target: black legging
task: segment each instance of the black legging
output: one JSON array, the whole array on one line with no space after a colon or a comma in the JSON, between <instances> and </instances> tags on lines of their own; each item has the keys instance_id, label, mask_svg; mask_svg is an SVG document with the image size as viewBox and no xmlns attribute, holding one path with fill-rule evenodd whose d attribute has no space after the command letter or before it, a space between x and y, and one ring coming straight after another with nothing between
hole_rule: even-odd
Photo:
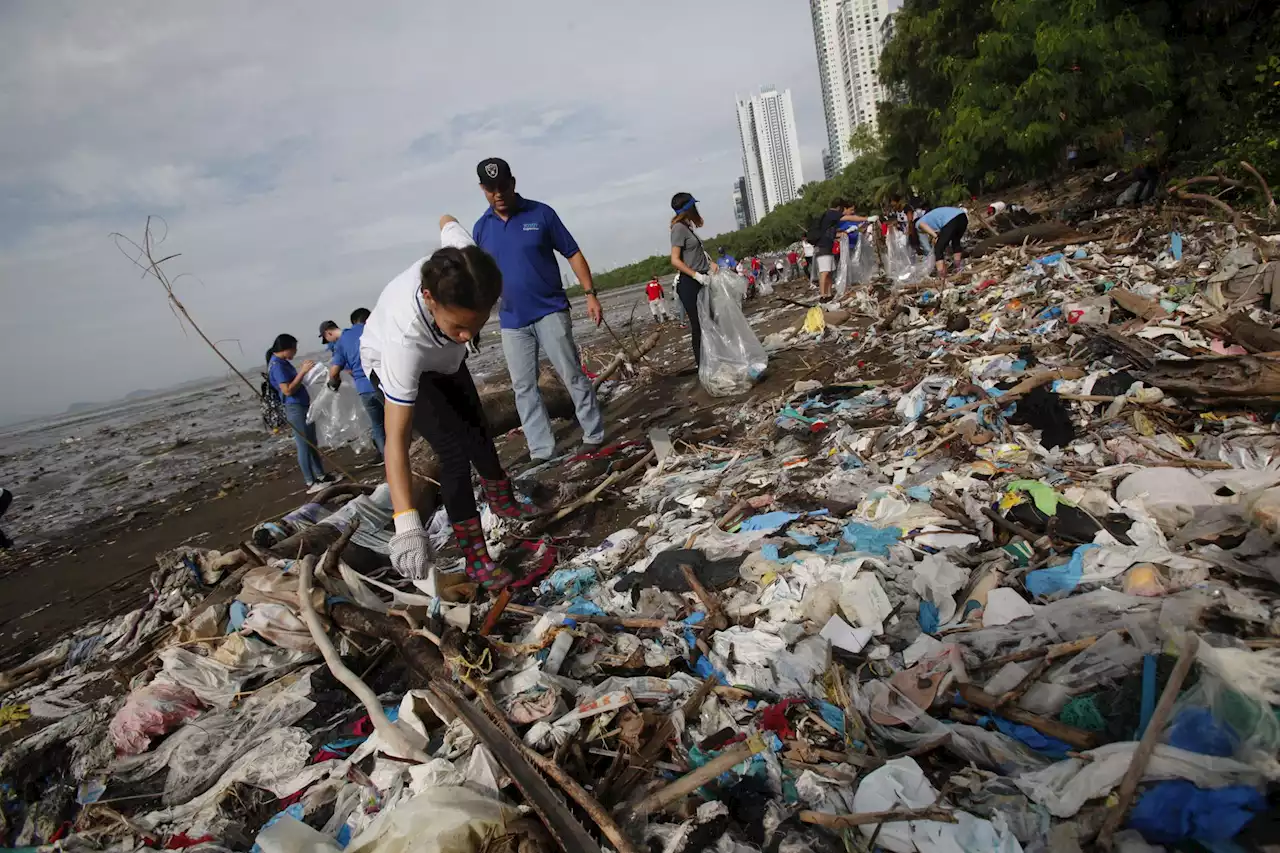
<instances>
[{"instance_id":1,"label":"black legging","mask_svg":"<svg viewBox=\"0 0 1280 853\"><path fill-rule=\"evenodd\" d=\"M473 380L464 361L455 374L426 372L421 375L412 419L415 429L425 438L440 459L442 499L451 522L461 522L478 517L471 481L471 466L487 480L500 480L506 476L488 430L487 421Z\"/></svg>"},{"instance_id":2,"label":"black legging","mask_svg":"<svg viewBox=\"0 0 1280 853\"><path fill-rule=\"evenodd\" d=\"M676 291L689 321L695 364L700 366L701 352L700 346L702 333L698 311L698 296L702 288L700 283L682 273L677 273Z\"/></svg>"},{"instance_id":3,"label":"black legging","mask_svg":"<svg viewBox=\"0 0 1280 853\"><path fill-rule=\"evenodd\" d=\"M936 261L944 261L949 248L952 253L959 254L962 250L961 241L967 230L968 219L966 214L960 213L944 225L939 231L934 249L934 257Z\"/></svg>"}]
</instances>

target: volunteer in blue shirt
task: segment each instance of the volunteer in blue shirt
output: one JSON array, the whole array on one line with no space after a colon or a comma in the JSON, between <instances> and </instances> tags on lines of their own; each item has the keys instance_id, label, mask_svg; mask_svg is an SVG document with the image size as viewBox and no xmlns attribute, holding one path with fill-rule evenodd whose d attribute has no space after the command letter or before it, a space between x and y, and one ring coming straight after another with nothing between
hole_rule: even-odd
<instances>
[{"instance_id":1,"label":"volunteer in blue shirt","mask_svg":"<svg viewBox=\"0 0 1280 853\"><path fill-rule=\"evenodd\" d=\"M586 449L598 448L604 441L603 419L592 383L584 374L572 330L569 300L561 283L555 252L565 257L586 294L588 316L597 326L604 319L588 263L575 241L551 206L519 196L509 165L502 159L490 158L478 163L477 174L489 208L476 222L472 232L476 244L495 259L501 271L503 283L499 314L504 352L531 461L538 463L554 456L555 439L537 381L539 356L545 353L571 395Z\"/></svg>"},{"instance_id":2,"label":"volunteer in blue shirt","mask_svg":"<svg viewBox=\"0 0 1280 853\"><path fill-rule=\"evenodd\" d=\"M310 493L318 492L328 483L336 480L325 473L317 450L318 440L314 424L307 423L307 413L310 403L309 395L302 380L315 363L312 359L303 361L298 371L290 361L297 355L298 340L292 335L279 334L266 353L269 381L283 399L286 416L294 436L299 465Z\"/></svg>"},{"instance_id":3,"label":"volunteer in blue shirt","mask_svg":"<svg viewBox=\"0 0 1280 853\"><path fill-rule=\"evenodd\" d=\"M953 207L940 207L914 217L914 225L917 230L926 234L932 243L938 277L945 283L947 269L945 258L948 249L954 253L955 272L962 270L963 260L961 241L968 228L967 214L964 209Z\"/></svg>"},{"instance_id":4,"label":"volunteer in blue shirt","mask_svg":"<svg viewBox=\"0 0 1280 853\"><path fill-rule=\"evenodd\" d=\"M335 323L328 321L320 327L322 339L333 344L333 356L329 369L329 387L336 390L339 384L341 371L346 370L351 374L355 387L372 428L372 436L380 461L383 455L385 444L384 411L384 398L367 377L360 361L360 345L366 322L371 313L368 309L358 308L350 316L351 327L340 331Z\"/></svg>"}]
</instances>

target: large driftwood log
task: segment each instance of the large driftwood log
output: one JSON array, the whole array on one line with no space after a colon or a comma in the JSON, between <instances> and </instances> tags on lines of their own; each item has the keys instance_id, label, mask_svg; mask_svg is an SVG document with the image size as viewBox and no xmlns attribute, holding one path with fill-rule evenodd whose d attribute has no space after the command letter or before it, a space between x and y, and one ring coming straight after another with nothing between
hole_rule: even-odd
<instances>
[{"instance_id":1,"label":"large driftwood log","mask_svg":"<svg viewBox=\"0 0 1280 853\"><path fill-rule=\"evenodd\" d=\"M1001 246L1022 244L1022 242L1064 245L1084 238L1076 228L1068 224L1060 222L1042 222L1020 228L1016 228L979 242L973 246L969 253L972 258L979 258Z\"/></svg>"},{"instance_id":2,"label":"large driftwood log","mask_svg":"<svg viewBox=\"0 0 1280 853\"><path fill-rule=\"evenodd\" d=\"M1252 353L1269 353L1280 352L1280 332L1255 322L1244 312L1238 312L1224 319L1220 325L1223 333Z\"/></svg>"},{"instance_id":3,"label":"large driftwood log","mask_svg":"<svg viewBox=\"0 0 1280 853\"><path fill-rule=\"evenodd\" d=\"M1182 361L1162 360L1156 362L1140 376L1147 385L1161 388L1165 393L1199 402L1210 403L1272 403L1280 401L1280 358L1257 356L1234 356L1230 357L1201 357Z\"/></svg>"}]
</instances>

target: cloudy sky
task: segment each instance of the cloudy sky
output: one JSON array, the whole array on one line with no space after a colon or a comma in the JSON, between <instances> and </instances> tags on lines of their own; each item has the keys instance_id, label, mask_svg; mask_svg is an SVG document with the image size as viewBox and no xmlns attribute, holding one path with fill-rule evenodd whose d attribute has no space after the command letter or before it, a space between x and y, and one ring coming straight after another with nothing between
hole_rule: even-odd
<instances>
[{"instance_id":1,"label":"cloudy sky","mask_svg":"<svg viewBox=\"0 0 1280 853\"><path fill-rule=\"evenodd\" d=\"M731 183L741 170L733 99L767 82L792 89L807 179L818 178L825 135L808 4L773 0L658 0L623 4L573 0L463 4L438 0L383 0L365 5L336 0L224 0L180 3L11 0L0 4L0 362L0 423L63 410L76 401L110 401L136 389L159 388L219 372L212 353L179 326L154 280L143 280L107 236L116 230L139 238L148 213L164 217L170 231L164 250L183 253L169 268L187 309L238 364L250 363L280 331L312 343L319 322L372 304L384 283L438 243L434 222L446 211L470 224L484 209L473 166L486 155L507 157L526 195L554 204L598 271L666 250L669 197L678 189L699 196L710 234L732 227Z\"/></svg>"}]
</instances>

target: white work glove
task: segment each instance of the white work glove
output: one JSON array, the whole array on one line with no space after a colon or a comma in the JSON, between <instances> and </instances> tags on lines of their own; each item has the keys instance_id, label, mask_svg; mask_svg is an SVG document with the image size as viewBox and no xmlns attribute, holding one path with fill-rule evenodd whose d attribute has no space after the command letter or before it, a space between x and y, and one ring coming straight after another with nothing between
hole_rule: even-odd
<instances>
[{"instance_id":1,"label":"white work glove","mask_svg":"<svg viewBox=\"0 0 1280 853\"><path fill-rule=\"evenodd\" d=\"M694 277L696 281L703 285L706 285L709 277L706 273L696 273L695 271Z\"/></svg>"},{"instance_id":2,"label":"white work glove","mask_svg":"<svg viewBox=\"0 0 1280 853\"><path fill-rule=\"evenodd\" d=\"M394 519L395 533L390 541L391 559L392 566L404 577L413 580L422 580L427 578L434 553L427 531L423 526L418 512L414 510L397 514Z\"/></svg>"}]
</instances>

